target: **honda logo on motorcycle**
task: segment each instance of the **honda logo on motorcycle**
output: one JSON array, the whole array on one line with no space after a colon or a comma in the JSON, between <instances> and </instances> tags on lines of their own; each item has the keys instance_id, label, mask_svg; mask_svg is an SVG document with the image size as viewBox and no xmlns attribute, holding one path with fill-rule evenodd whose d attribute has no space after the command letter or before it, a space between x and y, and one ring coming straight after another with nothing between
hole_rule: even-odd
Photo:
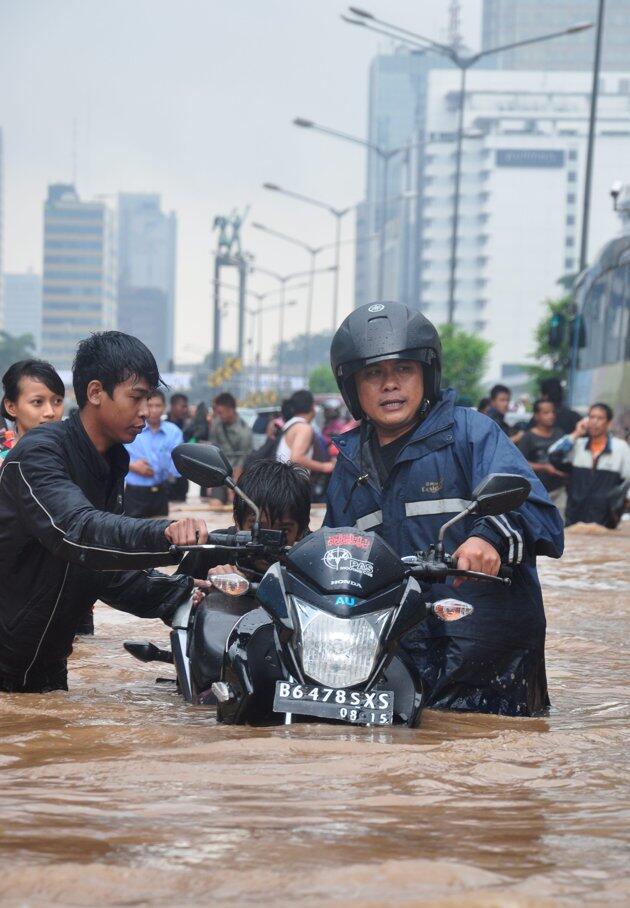
<instances>
[{"instance_id":1,"label":"honda logo on motorcycle","mask_svg":"<svg viewBox=\"0 0 630 908\"><path fill-rule=\"evenodd\" d=\"M373 563L368 561L363 561L355 558L349 550L340 546L337 546L328 550L323 557L324 564L332 570L339 571L350 571L373 577Z\"/></svg>"}]
</instances>

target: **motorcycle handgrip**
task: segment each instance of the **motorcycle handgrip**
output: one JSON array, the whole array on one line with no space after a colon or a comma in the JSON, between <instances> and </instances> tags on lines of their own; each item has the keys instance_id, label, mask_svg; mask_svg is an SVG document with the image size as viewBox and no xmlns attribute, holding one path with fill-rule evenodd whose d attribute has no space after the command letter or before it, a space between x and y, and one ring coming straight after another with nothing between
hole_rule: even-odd
<instances>
[{"instance_id":1,"label":"motorcycle handgrip","mask_svg":"<svg viewBox=\"0 0 630 908\"><path fill-rule=\"evenodd\" d=\"M506 579L513 580L514 574L514 570L512 566L502 564L499 571L499 576Z\"/></svg>"},{"instance_id":2,"label":"motorcycle handgrip","mask_svg":"<svg viewBox=\"0 0 630 908\"><path fill-rule=\"evenodd\" d=\"M239 546L251 542L251 533L247 531L240 531L236 533L209 533L208 536L207 544L210 544L226 546Z\"/></svg>"},{"instance_id":3,"label":"motorcycle handgrip","mask_svg":"<svg viewBox=\"0 0 630 908\"><path fill-rule=\"evenodd\" d=\"M182 546L176 545L171 545L169 551L172 556L178 556L192 550L202 550L207 546L218 546L226 548L237 549L248 545L252 539L251 532L247 531L239 531L236 533L209 533L207 542L203 544Z\"/></svg>"}]
</instances>

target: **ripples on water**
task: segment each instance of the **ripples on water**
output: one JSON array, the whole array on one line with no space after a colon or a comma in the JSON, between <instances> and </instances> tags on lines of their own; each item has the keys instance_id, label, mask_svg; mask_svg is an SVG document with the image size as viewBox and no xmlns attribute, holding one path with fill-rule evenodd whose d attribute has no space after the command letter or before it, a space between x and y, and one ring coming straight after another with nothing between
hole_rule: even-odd
<instances>
[{"instance_id":1,"label":"ripples on water","mask_svg":"<svg viewBox=\"0 0 630 908\"><path fill-rule=\"evenodd\" d=\"M549 718L525 720L427 711L420 729L375 730L313 725L260 729L217 727L212 712L185 706L169 685L154 685L159 669L138 663L121 650L126 637L167 639L161 622L141 622L102 607L97 614L97 637L79 642L72 662L69 694L2 696L0 703L0 814L0 905L171 905L223 903L379 904L418 903L461 905L630 904L630 888L623 878L628 852L627 660L623 649L628 630L628 562L630 538L628 534L572 536L562 562L541 561L548 616L548 671L553 707Z\"/></svg>"}]
</instances>

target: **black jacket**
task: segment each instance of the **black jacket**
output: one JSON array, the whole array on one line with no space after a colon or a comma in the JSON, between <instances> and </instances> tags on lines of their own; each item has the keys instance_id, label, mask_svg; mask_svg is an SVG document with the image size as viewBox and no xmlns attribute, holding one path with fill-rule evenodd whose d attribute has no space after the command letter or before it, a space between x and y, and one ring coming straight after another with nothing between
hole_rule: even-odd
<instances>
[{"instance_id":1,"label":"black jacket","mask_svg":"<svg viewBox=\"0 0 630 908\"><path fill-rule=\"evenodd\" d=\"M106 458L99 454L84 429L76 411L68 420L32 430L11 451L0 474L0 676L22 679L56 662L64 661L71 652L74 631L80 618L97 599L140 617L169 619L178 605L192 592L191 578L147 570L120 570L172 564L164 532L169 520L142 520L123 517L123 484L130 460L122 444L110 449Z\"/></svg>"}]
</instances>

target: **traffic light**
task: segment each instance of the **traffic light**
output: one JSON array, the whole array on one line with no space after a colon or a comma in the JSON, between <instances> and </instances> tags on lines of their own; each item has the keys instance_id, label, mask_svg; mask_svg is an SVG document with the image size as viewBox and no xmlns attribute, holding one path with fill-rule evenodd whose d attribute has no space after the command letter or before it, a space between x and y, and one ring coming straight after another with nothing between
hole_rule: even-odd
<instances>
[{"instance_id":1,"label":"traffic light","mask_svg":"<svg viewBox=\"0 0 630 908\"><path fill-rule=\"evenodd\" d=\"M555 350L560 348L562 345L565 337L566 319L564 315L560 313L554 313L551 317L549 326L548 341L550 348Z\"/></svg>"},{"instance_id":2,"label":"traffic light","mask_svg":"<svg viewBox=\"0 0 630 908\"><path fill-rule=\"evenodd\" d=\"M208 375L208 385L212 387L218 387L232 378L234 374L242 370L242 364L241 359L235 356L230 356L225 359L222 365Z\"/></svg>"}]
</instances>

